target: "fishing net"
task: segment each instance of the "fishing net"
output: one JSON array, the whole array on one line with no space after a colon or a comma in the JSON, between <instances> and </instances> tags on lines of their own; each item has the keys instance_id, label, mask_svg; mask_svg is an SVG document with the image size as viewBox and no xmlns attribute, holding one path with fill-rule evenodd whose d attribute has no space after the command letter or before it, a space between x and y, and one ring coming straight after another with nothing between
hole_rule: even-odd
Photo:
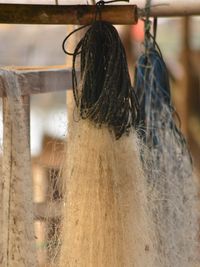
<instances>
[{"instance_id":1,"label":"fishing net","mask_svg":"<svg viewBox=\"0 0 200 267\"><path fill-rule=\"evenodd\" d=\"M198 207L198 197L197 182L192 165L192 161L185 139L176 124L175 116L176 114L171 101L170 87L167 69L159 49L152 36L148 36L146 42L145 53L141 55L137 63L135 79L135 88L141 107L140 122L140 126L138 130L139 135L148 148L148 150L141 150L141 157L144 169L147 176L149 189L148 196L150 207L153 213L157 236L158 241L157 248L161 262L160 266L192 266L199 264L198 239L198 218L199 214Z\"/></svg>"},{"instance_id":2,"label":"fishing net","mask_svg":"<svg viewBox=\"0 0 200 267\"><path fill-rule=\"evenodd\" d=\"M135 134L131 133L129 137L125 136L117 141L110 133L107 128L98 129L88 121L81 121L73 128L73 133L69 139L67 154L66 190L67 190L64 207L63 236L62 241L60 266L146 266L155 266L155 258L151 235L152 229L150 221L146 209L147 203L145 191L145 181L139 161ZM77 145L81 150L77 151Z\"/></svg>"},{"instance_id":3,"label":"fishing net","mask_svg":"<svg viewBox=\"0 0 200 267\"><path fill-rule=\"evenodd\" d=\"M156 266L156 257L153 242L153 224L147 209L146 187L138 152L136 135L133 128L137 121L138 111L137 101L129 77L124 49L115 28L109 23L99 21L92 24L78 44L73 55L73 89L76 107L70 121L68 138L66 162L67 169L64 175L66 183L66 192L63 211L62 240L60 259L60 266L147 266ZM77 67L76 60L78 54L81 54L80 63L80 79L77 79Z\"/></svg>"},{"instance_id":4,"label":"fishing net","mask_svg":"<svg viewBox=\"0 0 200 267\"><path fill-rule=\"evenodd\" d=\"M0 191L0 208L2 212L0 219L1 236L0 241L0 265L7 267L35 266L44 267L86 266L113 267L199 267L196 249L198 236L197 209L197 197L191 160L185 141L174 121L172 104L169 98L169 88L160 90L160 80L155 76L153 63L146 70L144 57L138 64L136 84L136 94L142 107L140 118L138 101L130 82L124 49L117 32L111 24L99 21L91 25L78 43L73 54L73 95L67 94L68 130L64 141L48 137L44 140L42 156L32 160L33 170L33 186L31 178L31 167L27 121L26 103L21 94L17 79L13 72L4 70L1 74L2 87L6 89L4 101L4 135L2 165L2 179ZM159 96L153 105L157 107L157 112L152 112L152 93ZM142 88L150 90L148 97L141 95ZM160 64L160 57L156 54L156 63ZM148 79L146 75L152 71L152 78ZM164 82L168 81L165 73ZM136 133L135 127L140 126Z\"/></svg>"}]
</instances>

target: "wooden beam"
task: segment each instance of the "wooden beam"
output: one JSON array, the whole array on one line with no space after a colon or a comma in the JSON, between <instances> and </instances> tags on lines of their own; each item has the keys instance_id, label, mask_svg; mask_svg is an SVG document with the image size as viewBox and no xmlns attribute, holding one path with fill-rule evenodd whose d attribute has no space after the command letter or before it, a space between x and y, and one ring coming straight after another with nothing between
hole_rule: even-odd
<instances>
[{"instance_id":1,"label":"wooden beam","mask_svg":"<svg viewBox=\"0 0 200 267\"><path fill-rule=\"evenodd\" d=\"M0 98L5 94L4 87L3 74L4 70L9 71L15 75L22 93L22 96L34 94L45 93L56 92L61 91L65 91L72 88L71 69L64 66L54 66L52 67L46 67L48 68L40 67L36 67L32 68L30 67L26 68L22 68L17 67L13 68L0 69Z\"/></svg>"},{"instance_id":2,"label":"wooden beam","mask_svg":"<svg viewBox=\"0 0 200 267\"><path fill-rule=\"evenodd\" d=\"M62 25L71 24L79 25L84 24L89 24L93 21L95 16L96 6L88 5L50 5L9 4L0 4L0 23L19 24L64 24ZM110 22L113 24L133 24L137 23L137 8L135 5L111 6L106 5L102 7L101 19Z\"/></svg>"},{"instance_id":3,"label":"wooden beam","mask_svg":"<svg viewBox=\"0 0 200 267\"><path fill-rule=\"evenodd\" d=\"M93 21L96 8L94 5L40 5L18 4L0 4L0 23L17 24L63 24L61 25L72 24L77 25L88 24ZM172 17L183 16L200 15L200 1L192 0L181 0L177 1L171 0L166 1L164 0L151 0L150 16L157 17ZM137 23L138 16L145 16L146 12L145 6L146 4L146 0L136 0L132 1L129 1L134 3L134 5L106 5L102 7L102 19L112 23L113 24L124 24L124 25Z\"/></svg>"},{"instance_id":4,"label":"wooden beam","mask_svg":"<svg viewBox=\"0 0 200 267\"><path fill-rule=\"evenodd\" d=\"M3 209L1 214L2 218L2 223L1 228L3 233L2 238L4 240L1 253L3 258L1 260L2 266L16 266L16 260L19 264L19 266L32 266L32 264L35 260L36 254L34 247L34 230L32 194L31 163L30 142L30 116L30 105L29 96L21 97L20 89L15 75L14 74L4 70L1 77L3 80L4 88L8 97L3 97L3 147L2 170L1 178L3 187L1 199Z\"/></svg>"},{"instance_id":5,"label":"wooden beam","mask_svg":"<svg viewBox=\"0 0 200 267\"><path fill-rule=\"evenodd\" d=\"M185 16L200 15L200 1L198 0L151 0L150 3L151 8L150 9L150 16L157 17L178 17ZM138 6L139 14L140 15L145 16L146 11L145 7L147 2L147 0L130 0L130 4L132 2L136 5Z\"/></svg>"}]
</instances>

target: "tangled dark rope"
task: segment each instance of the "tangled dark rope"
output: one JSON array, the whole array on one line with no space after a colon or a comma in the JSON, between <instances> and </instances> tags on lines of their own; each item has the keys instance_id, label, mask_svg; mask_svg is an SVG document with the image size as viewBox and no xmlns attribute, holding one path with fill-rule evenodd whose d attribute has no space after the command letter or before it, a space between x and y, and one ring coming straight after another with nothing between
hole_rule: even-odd
<instances>
[{"instance_id":1,"label":"tangled dark rope","mask_svg":"<svg viewBox=\"0 0 200 267\"><path fill-rule=\"evenodd\" d=\"M117 31L110 23L102 21L95 21L89 28L84 36L77 45L73 54L73 61L72 74L74 98L82 119L89 119L99 126L105 125L115 133L116 139L119 139L124 133L128 133L132 127L136 126L138 118L139 107L138 102L133 89L131 85L126 58L125 51ZM77 76L77 57L80 53L80 80ZM65 45L66 38L64 42Z\"/></svg>"},{"instance_id":2,"label":"tangled dark rope","mask_svg":"<svg viewBox=\"0 0 200 267\"><path fill-rule=\"evenodd\" d=\"M188 154L191 161L191 157L184 137L180 130L177 126L175 121L174 114L179 120L179 118L172 104L170 91L170 87L168 71L159 48L153 36L149 33L145 41L145 53L141 55L137 63L135 74L135 86L136 94L138 98L141 110L140 115L140 122L139 133L145 143L152 149L157 149L158 153L163 153L163 148L161 144L163 143L161 131L170 131L170 134L179 146L181 148L182 154Z\"/></svg>"}]
</instances>

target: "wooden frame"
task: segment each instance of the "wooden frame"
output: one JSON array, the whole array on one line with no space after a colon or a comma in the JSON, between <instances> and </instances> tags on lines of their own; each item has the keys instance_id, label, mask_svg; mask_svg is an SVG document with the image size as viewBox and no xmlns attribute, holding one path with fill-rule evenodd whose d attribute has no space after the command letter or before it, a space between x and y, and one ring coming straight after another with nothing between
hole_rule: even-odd
<instances>
[{"instance_id":1,"label":"wooden frame","mask_svg":"<svg viewBox=\"0 0 200 267\"><path fill-rule=\"evenodd\" d=\"M45 93L59 91L64 91L72 88L71 75L71 70L65 66L52 66L50 67L22 67L8 68L0 69L0 97L2 97L5 93L4 83L1 74L4 70L12 72L15 75L22 92L22 96L27 96L33 94Z\"/></svg>"},{"instance_id":2,"label":"wooden frame","mask_svg":"<svg viewBox=\"0 0 200 267\"><path fill-rule=\"evenodd\" d=\"M54 66L50 67L27 67L29 68L22 67L8 68L0 69L0 97L3 97L3 113L4 121L8 117L9 111L7 98L5 93L7 90L6 86L9 86L5 78L8 77L9 71L12 76L14 75L17 86L21 89L20 91L22 92L21 99L24 109L25 117L28 118L24 121L24 125L26 129L26 137L29 153L29 159L27 159L27 165L30 165L30 158L31 154L30 147L30 95L33 94L48 93L52 92L65 91L72 88L71 77L71 69L68 69L64 66ZM35 219L43 220L47 211L46 207L47 203L34 203L34 209ZM4 170L7 166L8 158L10 161L10 156L12 153L12 146L8 146L7 143L9 141L6 135L4 135L3 144L6 144L3 154L3 164ZM48 214L52 218L60 216L60 207L58 207L58 203L52 203L56 208L51 210L52 214ZM12 139L15 140L15 136L16 132L12 132ZM9 180L5 174L5 181L9 182ZM13 91L17 88L13 87Z\"/></svg>"}]
</instances>

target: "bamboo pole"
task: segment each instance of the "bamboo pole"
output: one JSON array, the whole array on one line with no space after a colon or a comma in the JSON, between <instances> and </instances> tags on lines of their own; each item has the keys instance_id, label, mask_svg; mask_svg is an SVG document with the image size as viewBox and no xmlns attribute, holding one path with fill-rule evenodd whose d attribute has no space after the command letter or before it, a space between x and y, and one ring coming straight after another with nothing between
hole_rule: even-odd
<instances>
[{"instance_id":1,"label":"bamboo pole","mask_svg":"<svg viewBox=\"0 0 200 267\"><path fill-rule=\"evenodd\" d=\"M95 15L96 7L91 5L65 5L38 5L16 4L0 4L0 23L19 24L61 24L65 25L70 24L78 25L81 24L87 24L91 23L94 19ZM128 6L103 6L101 10L102 10L101 15L102 20L105 20L114 24L133 24L137 23L137 9L135 5Z\"/></svg>"},{"instance_id":2,"label":"bamboo pole","mask_svg":"<svg viewBox=\"0 0 200 267\"><path fill-rule=\"evenodd\" d=\"M174 17L183 16L196 15L200 15L200 1L198 0L151 0L150 3L151 6L150 11L150 16L157 17ZM135 3L133 4L137 5L140 10L140 15L145 15L145 8L147 0L131 0L130 3Z\"/></svg>"},{"instance_id":3,"label":"bamboo pole","mask_svg":"<svg viewBox=\"0 0 200 267\"><path fill-rule=\"evenodd\" d=\"M191 33L190 24L190 18L188 17L183 19L182 28L183 26L183 62L184 74L182 88L182 97L183 101L182 105L183 125L183 129L186 136L189 137L189 108L190 92L191 80L192 78L191 73L192 67L191 69L190 54L191 51L190 46L190 31Z\"/></svg>"},{"instance_id":4,"label":"bamboo pole","mask_svg":"<svg viewBox=\"0 0 200 267\"><path fill-rule=\"evenodd\" d=\"M19 24L64 24L62 25L72 24L76 25L83 24L88 24L93 21L96 8L94 5L44 5L10 4L0 4L0 23ZM146 12L145 6L146 4L146 0L135 0L130 2L130 5L104 5L101 10L102 19L112 23L113 24L123 24L125 25L137 23L138 16L145 16ZM192 0L191 1L183 0L176 1L172 0L151 0L150 16L156 17L171 17L195 15L200 15L200 1Z\"/></svg>"}]
</instances>

